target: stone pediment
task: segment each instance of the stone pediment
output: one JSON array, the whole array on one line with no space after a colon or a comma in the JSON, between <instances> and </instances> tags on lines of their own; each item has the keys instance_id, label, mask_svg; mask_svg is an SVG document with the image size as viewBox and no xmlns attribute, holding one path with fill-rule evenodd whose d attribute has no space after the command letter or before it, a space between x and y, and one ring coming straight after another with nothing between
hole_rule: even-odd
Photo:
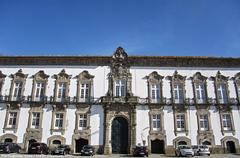
<instances>
[{"instance_id":1,"label":"stone pediment","mask_svg":"<svg viewBox=\"0 0 240 158\"><path fill-rule=\"evenodd\" d=\"M167 76L166 79L167 79L174 82L184 82L186 78L186 76L181 76L183 75L178 74L177 70L176 70L173 75L174 76Z\"/></svg>"},{"instance_id":2,"label":"stone pediment","mask_svg":"<svg viewBox=\"0 0 240 158\"><path fill-rule=\"evenodd\" d=\"M48 74L47 76L43 70L40 70L40 71L36 73L36 74L31 77L32 78L36 80L46 80L50 77L49 76Z\"/></svg>"},{"instance_id":3,"label":"stone pediment","mask_svg":"<svg viewBox=\"0 0 240 158\"><path fill-rule=\"evenodd\" d=\"M144 77L144 79L146 79L150 82L161 82L164 77L160 75L155 71L153 71L153 72L149 74L149 75Z\"/></svg>"},{"instance_id":4,"label":"stone pediment","mask_svg":"<svg viewBox=\"0 0 240 158\"><path fill-rule=\"evenodd\" d=\"M240 85L240 72L238 72L235 76L230 79L234 81L239 85Z\"/></svg>"},{"instance_id":5,"label":"stone pediment","mask_svg":"<svg viewBox=\"0 0 240 158\"><path fill-rule=\"evenodd\" d=\"M28 75L29 74L24 74L22 71L22 69L20 69L14 74L12 74L8 77L15 79L26 79Z\"/></svg>"},{"instance_id":6,"label":"stone pediment","mask_svg":"<svg viewBox=\"0 0 240 158\"><path fill-rule=\"evenodd\" d=\"M73 75L69 75L65 72L65 68L64 70L63 68L59 74L52 75L54 76L51 77L57 80L70 80L72 76Z\"/></svg>"},{"instance_id":7,"label":"stone pediment","mask_svg":"<svg viewBox=\"0 0 240 158\"><path fill-rule=\"evenodd\" d=\"M200 72L196 72L193 76L188 79L190 79L195 82L205 82L207 79L207 77L202 75Z\"/></svg>"},{"instance_id":8,"label":"stone pediment","mask_svg":"<svg viewBox=\"0 0 240 158\"><path fill-rule=\"evenodd\" d=\"M93 75L89 74L89 72L85 70L83 71L78 75L74 77L75 79L82 80L91 80L95 77Z\"/></svg>"},{"instance_id":9,"label":"stone pediment","mask_svg":"<svg viewBox=\"0 0 240 158\"><path fill-rule=\"evenodd\" d=\"M227 77L223 75L222 75L220 71L218 71L216 75L217 76L211 76L209 79L213 81L220 82L227 82L229 78L230 77Z\"/></svg>"},{"instance_id":10,"label":"stone pediment","mask_svg":"<svg viewBox=\"0 0 240 158\"><path fill-rule=\"evenodd\" d=\"M129 70L130 64L129 66L128 56L124 49L122 47L118 47L114 54L113 55L111 61L111 66L110 64L111 71L109 75L108 73L108 76L121 77L119 78L124 77L128 77L130 75Z\"/></svg>"},{"instance_id":11,"label":"stone pediment","mask_svg":"<svg viewBox=\"0 0 240 158\"><path fill-rule=\"evenodd\" d=\"M6 77L6 75L1 72L3 71L0 71L0 79L2 79Z\"/></svg>"},{"instance_id":12,"label":"stone pediment","mask_svg":"<svg viewBox=\"0 0 240 158\"><path fill-rule=\"evenodd\" d=\"M128 61L128 56L124 49L122 47L118 47L116 51L115 52L112 57L112 61L116 63L125 63L125 65Z\"/></svg>"}]
</instances>

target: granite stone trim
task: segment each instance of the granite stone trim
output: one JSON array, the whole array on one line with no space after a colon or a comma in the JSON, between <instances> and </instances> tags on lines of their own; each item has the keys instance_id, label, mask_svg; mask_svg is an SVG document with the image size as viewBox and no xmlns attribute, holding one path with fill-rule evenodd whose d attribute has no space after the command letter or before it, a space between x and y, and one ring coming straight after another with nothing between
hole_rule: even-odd
<instances>
[{"instance_id":1,"label":"granite stone trim","mask_svg":"<svg viewBox=\"0 0 240 158\"><path fill-rule=\"evenodd\" d=\"M5 134L1 136L0 137L0 142L3 143L4 143L5 139L12 139L13 144L14 143L17 143L17 136L13 134Z\"/></svg>"},{"instance_id":2,"label":"granite stone trim","mask_svg":"<svg viewBox=\"0 0 240 158\"><path fill-rule=\"evenodd\" d=\"M191 146L191 139L187 138L189 137L182 136L178 136L180 137L176 137L173 141L173 144L175 148L177 147L179 142L183 141L187 143L187 145Z\"/></svg>"},{"instance_id":3,"label":"granite stone trim","mask_svg":"<svg viewBox=\"0 0 240 158\"><path fill-rule=\"evenodd\" d=\"M224 149L224 153L228 153L227 150L227 142L230 141L234 142L237 154L238 153L240 152L239 148L240 148L239 144L239 140L236 138L232 136L225 136L225 137L221 139L222 148Z\"/></svg>"},{"instance_id":4,"label":"granite stone trim","mask_svg":"<svg viewBox=\"0 0 240 158\"><path fill-rule=\"evenodd\" d=\"M47 139L47 144L50 149L51 149L55 147L57 146L54 144L53 143L54 140L58 140L62 143L60 144L66 144L66 138L60 135L54 135L50 137Z\"/></svg>"},{"instance_id":5,"label":"granite stone trim","mask_svg":"<svg viewBox=\"0 0 240 158\"><path fill-rule=\"evenodd\" d=\"M35 101L35 97L36 85L38 83L44 83L44 97L46 94L47 87L49 75L46 75L43 70L40 70L40 71L36 73L36 74L31 77L33 80L32 87L32 91L31 95L32 101Z\"/></svg>"},{"instance_id":6,"label":"granite stone trim","mask_svg":"<svg viewBox=\"0 0 240 158\"><path fill-rule=\"evenodd\" d=\"M7 104L7 108L5 118L3 132L4 133L7 131L13 131L15 133L17 132L18 128L20 113L20 111L21 107L20 109L21 104ZM17 114L16 123L15 127L8 127L9 120L9 116L10 112L16 112Z\"/></svg>"}]
</instances>

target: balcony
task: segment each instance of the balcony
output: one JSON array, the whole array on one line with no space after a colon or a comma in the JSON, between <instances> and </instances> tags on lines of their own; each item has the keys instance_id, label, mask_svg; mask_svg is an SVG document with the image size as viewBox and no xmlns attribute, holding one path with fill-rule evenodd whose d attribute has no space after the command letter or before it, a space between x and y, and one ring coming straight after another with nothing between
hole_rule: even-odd
<instances>
[{"instance_id":1,"label":"balcony","mask_svg":"<svg viewBox=\"0 0 240 158\"><path fill-rule=\"evenodd\" d=\"M176 104L184 104L186 100L187 99L173 99L173 103Z\"/></svg>"},{"instance_id":2,"label":"balcony","mask_svg":"<svg viewBox=\"0 0 240 158\"><path fill-rule=\"evenodd\" d=\"M56 97L51 96L50 99L50 103L55 104L69 104L70 102L70 97L54 98Z\"/></svg>"},{"instance_id":3,"label":"balcony","mask_svg":"<svg viewBox=\"0 0 240 158\"><path fill-rule=\"evenodd\" d=\"M9 102L20 103L27 102L28 97L26 96L18 96L16 97L12 96L8 95L10 96L6 96L2 97L5 99L2 101Z\"/></svg>"},{"instance_id":4,"label":"balcony","mask_svg":"<svg viewBox=\"0 0 240 158\"><path fill-rule=\"evenodd\" d=\"M74 97L74 102L77 103L90 103L88 104L93 103L94 103L94 98L92 97L84 98L78 97Z\"/></svg>"},{"instance_id":5,"label":"balcony","mask_svg":"<svg viewBox=\"0 0 240 158\"><path fill-rule=\"evenodd\" d=\"M2 96L1 94L0 99L0 103L4 103L4 102L8 101L8 96Z\"/></svg>"},{"instance_id":6,"label":"balcony","mask_svg":"<svg viewBox=\"0 0 240 158\"><path fill-rule=\"evenodd\" d=\"M39 97L35 97L33 98L32 96L28 96L28 100L27 98L28 102L33 103L40 103L43 104L41 103L46 103L50 100L47 99L50 99L46 96Z\"/></svg>"},{"instance_id":7,"label":"balcony","mask_svg":"<svg viewBox=\"0 0 240 158\"><path fill-rule=\"evenodd\" d=\"M139 98L135 96L121 97L103 96L105 97L101 97L101 102L104 103L132 103L137 104L139 99Z\"/></svg>"}]
</instances>

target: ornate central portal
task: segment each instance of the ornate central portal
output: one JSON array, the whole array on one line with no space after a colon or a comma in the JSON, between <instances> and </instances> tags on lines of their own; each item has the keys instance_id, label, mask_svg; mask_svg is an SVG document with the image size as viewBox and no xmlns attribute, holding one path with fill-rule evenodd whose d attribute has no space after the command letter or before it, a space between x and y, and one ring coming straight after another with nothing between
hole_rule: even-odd
<instances>
[{"instance_id":1,"label":"ornate central portal","mask_svg":"<svg viewBox=\"0 0 240 158\"><path fill-rule=\"evenodd\" d=\"M126 119L122 117L116 117L112 122L111 134L111 138L112 152L113 153L125 154L128 153L128 123Z\"/></svg>"},{"instance_id":2,"label":"ornate central portal","mask_svg":"<svg viewBox=\"0 0 240 158\"><path fill-rule=\"evenodd\" d=\"M105 120L104 129L104 154L121 153L130 153L131 151L130 149L134 148L136 144L136 105L132 104L105 104L104 107Z\"/></svg>"},{"instance_id":3,"label":"ornate central portal","mask_svg":"<svg viewBox=\"0 0 240 158\"><path fill-rule=\"evenodd\" d=\"M130 153L132 148L136 146L136 106L138 102L138 97L134 96L132 92L132 76L129 70L130 66L127 53L125 52L123 48L119 47L113 55L110 64L110 72L108 75L108 91L106 95L101 98L101 101L103 105L104 111L104 119L105 124L104 129L104 154L119 153Z\"/></svg>"}]
</instances>

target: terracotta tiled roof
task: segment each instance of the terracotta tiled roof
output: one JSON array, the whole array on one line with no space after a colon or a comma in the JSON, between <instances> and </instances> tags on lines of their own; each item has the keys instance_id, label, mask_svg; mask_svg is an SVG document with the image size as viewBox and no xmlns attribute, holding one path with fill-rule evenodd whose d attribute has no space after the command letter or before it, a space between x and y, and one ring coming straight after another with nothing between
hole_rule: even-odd
<instances>
[{"instance_id":1,"label":"terracotta tiled roof","mask_svg":"<svg viewBox=\"0 0 240 158\"><path fill-rule=\"evenodd\" d=\"M131 66L144 66L149 67L153 66L168 67L233 67L240 68L240 58L234 58L214 57L182 56L129 56L128 58ZM100 66L109 65L111 61L112 57L110 56L0 56L0 65L57 65L67 65Z\"/></svg>"}]
</instances>

